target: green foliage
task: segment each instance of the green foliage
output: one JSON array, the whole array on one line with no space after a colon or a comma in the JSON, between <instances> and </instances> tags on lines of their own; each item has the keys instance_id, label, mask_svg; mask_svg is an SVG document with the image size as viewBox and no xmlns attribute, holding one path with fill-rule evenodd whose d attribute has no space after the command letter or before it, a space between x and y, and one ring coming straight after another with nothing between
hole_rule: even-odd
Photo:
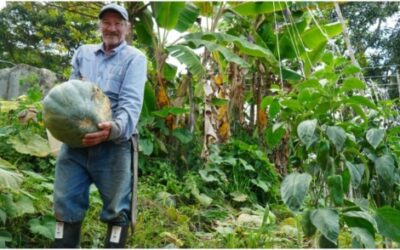
<instances>
[{"instance_id":1,"label":"green foliage","mask_svg":"<svg viewBox=\"0 0 400 250\"><path fill-rule=\"evenodd\" d=\"M379 101L364 94L369 86L358 77L364 70L349 63L347 59L325 51L333 46L332 40L342 32L342 26L334 20L320 19L329 3L289 2L262 3L174 2L150 3L126 2L133 28L134 45L145 49L149 59L149 81L146 86L144 104L138 128L141 136L140 147L139 215L135 234L129 240L129 247L150 248L235 248L397 247L399 239L399 157L400 151L398 117L398 100ZM41 121L40 87L35 76L28 76L25 82L31 85L26 95L13 102L0 102L0 215L0 247L49 247L53 236L54 220L51 211L55 160L46 147L46 134ZM7 7L0 12L0 60L34 65L51 69L64 77L69 77L69 62L75 48L81 44L99 42L96 32L97 13L102 4L91 2L79 4L66 2L30 3L7 2ZM204 133L204 104L211 104L215 108L228 107L232 137L225 143L212 145ZM84 223L81 247L102 247L105 225L98 220L102 205L99 191L91 188L89 209ZM349 19L350 27L357 38L360 31L378 41L376 32L366 32L374 20L390 15L394 9L379 9L381 4L363 4L363 8L355 9L357 18ZM216 71L223 80L210 100L205 100L204 86L210 83ZM255 131L257 119L253 113L266 109L267 119L264 131ZM180 43L167 44L168 30L187 31ZM165 88L170 104L160 108L157 100L160 84ZM173 56L188 68L188 76L165 60ZM24 121L20 119L30 108L37 111L35 118ZM351 24L360 20L369 24L358 30ZM200 157L204 144L209 144L209 156ZM361 38L356 51L365 52L367 47ZM358 14L365 10L375 14L365 19ZM205 48L206 52L198 56L198 48ZM356 6L358 3L347 3L342 6ZM239 112L243 113L244 119L239 121ZM196 119L190 125L188 117ZM340 38L335 43L342 45Z\"/></svg>"},{"instance_id":2,"label":"green foliage","mask_svg":"<svg viewBox=\"0 0 400 250\"><path fill-rule=\"evenodd\" d=\"M63 70L68 68L70 58L74 50L85 40L92 40L96 35L95 33L97 24L87 17L79 14L81 10L86 13L94 3L86 3L79 7L66 3L52 4L51 8L38 2L14 3L10 2L0 13L0 36L4 39L0 39L0 59L9 61L15 64L22 63L28 64L33 66L42 67L58 72L62 75ZM70 9L72 12L65 12L64 9ZM1 68L11 66L5 64ZM64 27L62 28L55 28L53 27Z\"/></svg>"},{"instance_id":3,"label":"green foliage","mask_svg":"<svg viewBox=\"0 0 400 250\"><path fill-rule=\"evenodd\" d=\"M0 241L0 246L7 247L17 247L26 246L29 237L40 245L45 245L53 238L54 224L54 219L51 215L51 207L52 179L45 177L53 173L54 159L49 156L50 151L47 140L41 136L45 136L44 128L41 123L41 116L37 115L31 119L20 119L28 117L27 113L31 109L35 109L35 114L39 113L41 109L40 103L42 96L35 77L31 75L27 80L31 85L27 92L26 96L19 98L11 109L0 110L0 125L1 129L0 138L4 143L0 144L0 150L2 157L0 160L0 177L1 181L0 188L0 230L1 234Z\"/></svg>"},{"instance_id":4,"label":"green foliage","mask_svg":"<svg viewBox=\"0 0 400 250\"><path fill-rule=\"evenodd\" d=\"M286 123L285 127L290 131L297 131L291 135L292 154L300 158L303 164L294 167L305 174L293 173L287 176L281 185L282 199L289 208L295 212L299 211L305 199L305 207L312 207L316 209L309 214L311 222L321 234L320 239L320 247L331 246L324 244L328 241L336 245L339 234L339 222L340 214L347 210L365 210L362 206L353 204L354 198L349 193L355 194L357 198L364 198L367 203L365 213L347 214L344 221L353 233L353 245L364 246L372 246L371 240L376 233L382 233L385 237L386 232L370 226L376 224L368 211L387 205L393 205L400 190L393 185L398 182L398 166L393 157L386 139L385 128L393 128L389 125L384 125L376 121L386 118L386 108L379 103L373 104L367 100L347 106L349 98L360 96L358 92L365 88L365 84L351 75L358 71L353 70L340 58L331 57L328 53L324 56L326 65L312 75L311 79L295 85L296 91L289 95L282 96L280 100L282 107L280 113L275 119L279 124ZM312 181L299 180L295 182L294 177L303 175L308 176ZM305 217L305 234L310 236L310 225ZM291 105L292 102L297 102L298 106ZM310 189L306 184L311 182ZM369 218L366 223L364 218ZM267 107L272 106L269 102ZM333 71L342 72L338 74Z\"/></svg>"},{"instance_id":5,"label":"green foliage","mask_svg":"<svg viewBox=\"0 0 400 250\"><path fill-rule=\"evenodd\" d=\"M298 212L302 206L306 195L307 194L312 177L306 173L300 174L294 172L287 176L286 176L281 185L281 195L282 199L287 206L294 212Z\"/></svg>"},{"instance_id":6,"label":"green foliage","mask_svg":"<svg viewBox=\"0 0 400 250\"><path fill-rule=\"evenodd\" d=\"M248 144L239 140L234 140L229 143L217 147L213 147L209 160L203 169L198 171L202 179L211 189L205 193L218 195L215 200L232 197L230 198L234 201L245 204L249 202L259 204L264 204L276 201L277 197L277 191L276 186L278 179L276 172L272 165L262 152L256 146Z\"/></svg>"}]
</instances>

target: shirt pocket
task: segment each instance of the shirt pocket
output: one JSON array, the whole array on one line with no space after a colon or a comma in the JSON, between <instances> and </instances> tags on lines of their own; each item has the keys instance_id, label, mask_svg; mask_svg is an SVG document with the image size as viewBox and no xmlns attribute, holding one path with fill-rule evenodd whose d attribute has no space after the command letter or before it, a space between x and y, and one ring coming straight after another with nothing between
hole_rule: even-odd
<instances>
[{"instance_id":1,"label":"shirt pocket","mask_svg":"<svg viewBox=\"0 0 400 250\"><path fill-rule=\"evenodd\" d=\"M122 73L123 69L120 65L116 64L110 64L109 66L104 73L106 73L105 80L106 78L104 91L108 97L112 100L112 104L115 104L118 100L119 95L123 79L123 77Z\"/></svg>"},{"instance_id":2,"label":"shirt pocket","mask_svg":"<svg viewBox=\"0 0 400 250\"><path fill-rule=\"evenodd\" d=\"M95 63L95 58L93 58L87 55L84 55L81 60L80 69L80 74L81 80L93 81L92 77L92 73L94 69Z\"/></svg>"}]
</instances>

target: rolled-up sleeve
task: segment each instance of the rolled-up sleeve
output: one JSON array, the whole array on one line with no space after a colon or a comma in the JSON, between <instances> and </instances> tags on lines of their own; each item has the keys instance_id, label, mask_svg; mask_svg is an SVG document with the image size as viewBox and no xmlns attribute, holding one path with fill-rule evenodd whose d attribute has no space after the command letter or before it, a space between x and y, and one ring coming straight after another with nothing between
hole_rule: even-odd
<instances>
[{"instance_id":1,"label":"rolled-up sleeve","mask_svg":"<svg viewBox=\"0 0 400 250\"><path fill-rule=\"evenodd\" d=\"M110 139L116 142L124 141L128 140L131 136L137 132L136 128L140 115L143 103L144 89L147 78L147 58L142 54L137 54L128 65L120 90L119 95L117 108L114 113L113 122L114 122Z\"/></svg>"}]
</instances>

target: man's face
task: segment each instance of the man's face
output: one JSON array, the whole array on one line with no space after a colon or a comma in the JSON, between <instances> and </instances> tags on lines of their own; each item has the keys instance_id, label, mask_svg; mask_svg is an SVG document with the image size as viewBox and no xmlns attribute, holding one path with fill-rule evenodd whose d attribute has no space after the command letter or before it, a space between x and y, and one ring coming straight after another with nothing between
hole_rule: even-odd
<instances>
[{"instance_id":1,"label":"man's face","mask_svg":"<svg viewBox=\"0 0 400 250\"><path fill-rule=\"evenodd\" d=\"M104 13L100 22L100 30L102 34L103 41L105 45L105 49L108 50L117 47L125 38L128 31L128 23L117 13L113 11L108 11Z\"/></svg>"}]
</instances>

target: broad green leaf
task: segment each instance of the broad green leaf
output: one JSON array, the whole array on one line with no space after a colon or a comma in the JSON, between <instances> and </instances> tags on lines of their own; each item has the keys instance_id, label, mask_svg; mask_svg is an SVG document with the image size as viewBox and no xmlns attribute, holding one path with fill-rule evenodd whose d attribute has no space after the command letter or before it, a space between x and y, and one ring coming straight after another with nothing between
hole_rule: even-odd
<instances>
[{"instance_id":1,"label":"broad green leaf","mask_svg":"<svg viewBox=\"0 0 400 250\"><path fill-rule=\"evenodd\" d=\"M200 193L200 192L197 187L192 188L191 193L203 206L209 206L213 200L212 198L203 193Z\"/></svg>"},{"instance_id":2,"label":"broad green leaf","mask_svg":"<svg viewBox=\"0 0 400 250\"><path fill-rule=\"evenodd\" d=\"M14 165L9 162L5 160L0 157L0 168L6 169L10 169L14 170L17 168Z\"/></svg>"},{"instance_id":3,"label":"broad green leaf","mask_svg":"<svg viewBox=\"0 0 400 250\"><path fill-rule=\"evenodd\" d=\"M350 170L346 167L342 173L343 187L343 189L345 193L349 192L351 180L351 177Z\"/></svg>"},{"instance_id":4,"label":"broad green leaf","mask_svg":"<svg viewBox=\"0 0 400 250\"><path fill-rule=\"evenodd\" d=\"M324 53L321 59L324 63L330 66L332 65L334 57L332 52L328 52Z\"/></svg>"},{"instance_id":5,"label":"broad green leaf","mask_svg":"<svg viewBox=\"0 0 400 250\"><path fill-rule=\"evenodd\" d=\"M227 156L223 158L222 163L225 163L229 165L235 166L237 162L236 158L235 158L231 156Z\"/></svg>"},{"instance_id":6,"label":"broad green leaf","mask_svg":"<svg viewBox=\"0 0 400 250\"><path fill-rule=\"evenodd\" d=\"M313 108L314 106L315 99L314 95L313 95L310 93L315 91L311 89L301 89L300 91L299 89L299 94L297 96L297 100L301 103L308 106L306 107L309 108L310 108L311 105L309 104L313 103L312 106Z\"/></svg>"},{"instance_id":7,"label":"broad green leaf","mask_svg":"<svg viewBox=\"0 0 400 250\"><path fill-rule=\"evenodd\" d=\"M195 5L189 2L187 2L183 10L180 12L177 25L176 24L175 30L180 31L178 32L183 32L190 28L196 20L199 15L199 8Z\"/></svg>"},{"instance_id":8,"label":"broad green leaf","mask_svg":"<svg viewBox=\"0 0 400 250\"><path fill-rule=\"evenodd\" d=\"M151 114L164 118L166 118L169 114L178 115L184 114L188 112L188 110L184 108L174 107L164 107L164 108L158 111L151 112L153 113Z\"/></svg>"},{"instance_id":9,"label":"broad green leaf","mask_svg":"<svg viewBox=\"0 0 400 250\"><path fill-rule=\"evenodd\" d=\"M385 131L382 129L373 128L369 130L368 130L366 134L366 138L369 144L375 149L377 148L382 141L385 135Z\"/></svg>"},{"instance_id":10,"label":"broad green leaf","mask_svg":"<svg viewBox=\"0 0 400 250\"><path fill-rule=\"evenodd\" d=\"M34 208L32 200L25 196L21 196L19 200L15 202L16 207L18 216L22 216L22 215L35 213L35 208Z\"/></svg>"},{"instance_id":11,"label":"broad green leaf","mask_svg":"<svg viewBox=\"0 0 400 250\"><path fill-rule=\"evenodd\" d=\"M294 172L286 176L281 185L281 189L280 190L282 199L286 206L291 210L297 213L301 207L306 196L308 191L309 185L312 179L311 175L307 173L298 173Z\"/></svg>"},{"instance_id":12,"label":"broad green leaf","mask_svg":"<svg viewBox=\"0 0 400 250\"><path fill-rule=\"evenodd\" d=\"M156 39L153 30L154 23L151 14L151 12L147 9L143 11L139 13L138 12L138 17L139 21L135 23L135 31L137 35L137 37L141 44L146 45L150 47L154 45L153 40L154 39Z\"/></svg>"},{"instance_id":13,"label":"broad green leaf","mask_svg":"<svg viewBox=\"0 0 400 250\"><path fill-rule=\"evenodd\" d=\"M357 104L350 104L350 105L355 113L361 117L364 121L365 122L367 123L368 122L368 118L362 108Z\"/></svg>"},{"instance_id":14,"label":"broad green leaf","mask_svg":"<svg viewBox=\"0 0 400 250\"><path fill-rule=\"evenodd\" d=\"M18 101L12 101L4 100L0 100L0 113L3 112L9 112L9 111L18 109Z\"/></svg>"},{"instance_id":15,"label":"broad green leaf","mask_svg":"<svg viewBox=\"0 0 400 250\"><path fill-rule=\"evenodd\" d=\"M50 216L46 216L44 217L39 219L35 218L31 219L28 223L30 231L35 234L38 234L52 240L54 239L54 235L55 219Z\"/></svg>"},{"instance_id":16,"label":"broad green leaf","mask_svg":"<svg viewBox=\"0 0 400 250\"><path fill-rule=\"evenodd\" d=\"M321 27L315 26L314 26L301 34L304 43L309 49L313 49L318 47L322 44L327 42L329 40L328 39L340 34L342 31L342 26L340 22L335 22L337 23L332 23L320 26Z\"/></svg>"},{"instance_id":17,"label":"broad green leaf","mask_svg":"<svg viewBox=\"0 0 400 250\"><path fill-rule=\"evenodd\" d=\"M241 202L245 202L248 198L248 196L247 195L242 193L238 191L236 191L229 194L231 195L231 196L234 201Z\"/></svg>"},{"instance_id":18,"label":"broad green leaf","mask_svg":"<svg viewBox=\"0 0 400 250\"><path fill-rule=\"evenodd\" d=\"M343 84L340 89L342 92L346 92L352 90L362 90L366 88L366 86L364 82L363 82L359 79L355 77L349 77L344 80Z\"/></svg>"},{"instance_id":19,"label":"broad green leaf","mask_svg":"<svg viewBox=\"0 0 400 250\"><path fill-rule=\"evenodd\" d=\"M390 185L393 183L394 177L394 173L395 167L394 160L391 155L385 154L375 160L375 168L378 175L382 178L384 182Z\"/></svg>"},{"instance_id":20,"label":"broad green leaf","mask_svg":"<svg viewBox=\"0 0 400 250\"><path fill-rule=\"evenodd\" d=\"M238 5L232 8L232 10L243 16L254 16L260 14L265 14L277 12L282 10L286 8L286 2L263 2L254 1L250 2L245 2Z\"/></svg>"},{"instance_id":21,"label":"broad green leaf","mask_svg":"<svg viewBox=\"0 0 400 250\"><path fill-rule=\"evenodd\" d=\"M251 165L246 161L243 159L240 158L238 159L241 164L243 165L244 169L250 171L255 172L255 170L252 165Z\"/></svg>"},{"instance_id":22,"label":"broad green leaf","mask_svg":"<svg viewBox=\"0 0 400 250\"><path fill-rule=\"evenodd\" d=\"M317 89L321 88L321 86L318 80L314 78L310 78L294 86L298 89L305 89L309 88L313 89Z\"/></svg>"},{"instance_id":23,"label":"broad green leaf","mask_svg":"<svg viewBox=\"0 0 400 250\"><path fill-rule=\"evenodd\" d=\"M219 182L218 178L211 174L210 173L212 172L206 169L202 169L198 171L200 172L199 173L203 181L204 180L206 182Z\"/></svg>"},{"instance_id":24,"label":"broad green leaf","mask_svg":"<svg viewBox=\"0 0 400 250\"><path fill-rule=\"evenodd\" d=\"M274 100L275 99L271 96L267 96L263 97L263 98L260 104L260 108L263 109L267 108L267 106L269 106Z\"/></svg>"},{"instance_id":25,"label":"broad green leaf","mask_svg":"<svg viewBox=\"0 0 400 250\"><path fill-rule=\"evenodd\" d=\"M306 237L310 237L314 235L316 231L316 227L312 224L310 216L311 212L311 210L307 209L307 210L303 212L301 220L301 224L304 234Z\"/></svg>"},{"instance_id":26,"label":"broad green leaf","mask_svg":"<svg viewBox=\"0 0 400 250\"><path fill-rule=\"evenodd\" d=\"M169 30L173 29L177 25L180 13L185 7L185 2L165 2L159 1L161 2L152 2L152 9L157 23L159 27Z\"/></svg>"},{"instance_id":27,"label":"broad green leaf","mask_svg":"<svg viewBox=\"0 0 400 250\"><path fill-rule=\"evenodd\" d=\"M366 229L358 227L352 227L350 228L352 235L352 248L359 248L374 249L375 247L375 241L373 235L370 234Z\"/></svg>"},{"instance_id":28,"label":"broad green leaf","mask_svg":"<svg viewBox=\"0 0 400 250\"><path fill-rule=\"evenodd\" d=\"M275 68L279 68L279 63L272 52L266 47L262 47L250 42L243 37L239 37L223 33L201 32L196 33L192 33L184 36L185 40L189 41L196 41L196 43L200 43L196 40L203 40L202 44L206 42L203 41L210 41L214 40L214 42L223 45L221 46L226 46L227 43L234 43L237 47L241 53L252 56L257 57L263 58L267 61L269 65Z\"/></svg>"},{"instance_id":29,"label":"broad green leaf","mask_svg":"<svg viewBox=\"0 0 400 250\"><path fill-rule=\"evenodd\" d=\"M367 212L365 211L348 211L343 214L344 221L345 221L348 227L355 227L362 228L366 230L373 236L375 235L375 231L378 229L376 221L374 217Z\"/></svg>"},{"instance_id":30,"label":"broad green leaf","mask_svg":"<svg viewBox=\"0 0 400 250\"><path fill-rule=\"evenodd\" d=\"M327 42L323 42L316 47L310 51L305 51L301 56L302 60L303 59L305 66L305 70L311 69L315 64L319 62L326 48Z\"/></svg>"},{"instance_id":31,"label":"broad green leaf","mask_svg":"<svg viewBox=\"0 0 400 250\"><path fill-rule=\"evenodd\" d=\"M363 96L360 96L354 95L347 100L346 99L346 103L353 104L359 104L368 107L372 109L377 109L376 105L370 101L370 100Z\"/></svg>"},{"instance_id":32,"label":"broad green leaf","mask_svg":"<svg viewBox=\"0 0 400 250\"><path fill-rule=\"evenodd\" d=\"M154 145L152 141L153 140L147 139L143 139L139 140L139 147L140 151L142 151L144 155L151 155L153 151Z\"/></svg>"},{"instance_id":33,"label":"broad green leaf","mask_svg":"<svg viewBox=\"0 0 400 250\"><path fill-rule=\"evenodd\" d=\"M282 76L283 80L287 80L298 81L302 79L303 77L303 75L295 71L285 67L282 67Z\"/></svg>"},{"instance_id":34,"label":"broad green leaf","mask_svg":"<svg viewBox=\"0 0 400 250\"><path fill-rule=\"evenodd\" d=\"M1 209L0 210L0 220L3 226L4 225L5 225L7 219L7 215L6 212Z\"/></svg>"},{"instance_id":35,"label":"broad green leaf","mask_svg":"<svg viewBox=\"0 0 400 250\"><path fill-rule=\"evenodd\" d=\"M203 45L207 48L208 51L213 52L217 51L222 54L226 61L231 62L232 62L241 66L242 67L248 68L249 66L250 65L239 56L228 49L224 46L222 46L217 43L211 41L201 40L191 40L192 43L196 44L196 47Z\"/></svg>"},{"instance_id":36,"label":"broad green leaf","mask_svg":"<svg viewBox=\"0 0 400 250\"><path fill-rule=\"evenodd\" d=\"M312 120L307 120L303 121L298 125L297 129L297 133L299 137L303 144L305 144L308 149L310 146L314 141L314 133L317 126L317 120L315 119Z\"/></svg>"},{"instance_id":37,"label":"broad green leaf","mask_svg":"<svg viewBox=\"0 0 400 250\"><path fill-rule=\"evenodd\" d=\"M178 59L179 62L187 66L189 71L194 75L200 77L204 74L205 70L202 64L201 64L199 56L194 53L191 49L186 46L182 45L173 45L175 46L170 46L166 48L169 51L170 55Z\"/></svg>"},{"instance_id":38,"label":"broad green leaf","mask_svg":"<svg viewBox=\"0 0 400 250\"><path fill-rule=\"evenodd\" d=\"M144 93L144 98L143 102L142 113L141 113L143 117L147 116L147 117L151 116L152 112L156 110L157 105L155 93L153 88L150 83L146 83Z\"/></svg>"},{"instance_id":39,"label":"broad green leaf","mask_svg":"<svg viewBox=\"0 0 400 250\"><path fill-rule=\"evenodd\" d=\"M342 70L342 74L347 75L353 74L361 72L361 69L360 68L356 66L351 64L351 65L344 66L346 67Z\"/></svg>"},{"instance_id":40,"label":"broad green leaf","mask_svg":"<svg viewBox=\"0 0 400 250\"><path fill-rule=\"evenodd\" d=\"M333 22L335 23L331 23L324 25L323 26L329 38L335 37L343 32L343 27L341 23L342 22Z\"/></svg>"},{"instance_id":41,"label":"broad green leaf","mask_svg":"<svg viewBox=\"0 0 400 250\"><path fill-rule=\"evenodd\" d=\"M355 165L348 161L347 160L345 164L348 169L350 173L351 179L351 184L356 188L360 185L361 181L365 168L363 164L355 164Z\"/></svg>"},{"instance_id":42,"label":"broad green leaf","mask_svg":"<svg viewBox=\"0 0 400 250\"><path fill-rule=\"evenodd\" d=\"M258 187L261 188L264 192L268 192L270 189L270 185L259 177L257 179L253 179L250 181Z\"/></svg>"},{"instance_id":43,"label":"broad green leaf","mask_svg":"<svg viewBox=\"0 0 400 250\"><path fill-rule=\"evenodd\" d=\"M274 100L271 104L269 108L269 117L271 120L274 119L279 112L280 110L280 105L278 101L276 100Z\"/></svg>"},{"instance_id":44,"label":"broad green leaf","mask_svg":"<svg viewBox=\"0 0 400 250\"><path fill-rule=\"evenodd\" d=\"M386 237L387 237L394 241L399 242L400 242L400 211L396 209L389 207L381 207L376 210L376 215L375 217L378 225L379 231L379 233Z\"/></svg>"},{"instance_id":45,"label":"broad green leaf","mask_svg":"<svg viewBox=\"0 0 400 250\"><path fill-rule=\"evenodd\" d=\"M195 1L192 3L198 7L200 11L200 15L202 16L209 17L213 15L214 14L213 7L213 2L205 2Z\"/></svg>"},{"instance_id":46,"label":"broad green leaf","mask_svg":"<svg viewBox=\"0 0 400 250\"><path fill-rule=\"evenodd\" d=\"M213 97L211 101L212 105L219 106L217 107L229 104L229 100L225 99L224 99Z\"/></svg>"},{"instance_id":47,"label":"broad green leaf","mask_svg":"<svg viewBox=\"0 0 400 250\"><path fill-rule=\"evenodd\" d=\"M2 169L4 168L0 167L0 190L3 188L9 188L13 190L18 190L23 180L23 176L19 173L14 170Z\"/></svg>"},{"instance_id":48,"label":"broad green leaf","mask_svg":"<svg viewBox=\"0 0 400 250\"><path fill-rule=\"evenodd\" d=\"M309 10L313 10L317 8L321 10L324 9L332 9L333 7L333 3L331 2L323 2L305 1L294 1L290 7L291 12L292 11Z\"/></svg>"},{"instance_id":49,"label":"broad green leaf","mask_svg":"<svg viewBox=\"0 0 400 250\"><path fill-rule=\"evenodd\" d=\"M162 74L165 79L171 82L173 82L175 78L177 71L177 66L168 63L164 63L162 69Z\"/></svg>"},{"instance_id":50,"label":"broad green leaf","mask_svg":"<svg viewBox=\"0 0 400 250\"><path fill-rule=\"evenodd\" d=\"M290 99L285 99L287 100L282 100L280 103L282 107L292 109L294 111L300 111L302 109L301 105L298 100Z\"/></svg>"},{"instance_id":51,"label":"broad green leaf","mask_svg":"<svg viewBox=\"0 0 400 250\"><path fill-rule=\"evenodd\" d=\"M326 130L327 135L329 139L335 146L337 151L341 151L347 137L345 130L343 128L336 126L328 126Z\"/></svg>"},{"instance_id":52,"label":"broad green leaf","mask_svg":"<svg viewBox=\"0 0 400 250\"><path fill-rule=\"evenodd\" d=\"M269 128L266 129L266 141L268 145L271 149L275 148L281 141L286 132L285 128L281 126L280 127L274 130L274 129L269 127Z\"/></svg>"},{"instance_id":53,"label":"broad green leaf","mask_svg":"<svg viewBox=\"0 0 400 250\"><path fill-rule=\"evenodd\" d=\"M335 244L337 244L337 241L339 233L339 216L337 212L337 211L330 209L325 208L321 208L313 211L310 215L311 221L318 230L330 241Z\"/></svg>"},{"instance_id":54,"label":"broad green leaf","mask_svg":"<svg viewBox=\"0 0 400 250\"><path fill-rule=\"evenodd\" d=\"M0 138L3 137L9 136L10 135L17 130L16 129L16 128L10 125L11 126L5 126L0 128Z\"/></svg>"},{"instance_id":55,"label":"broad green leaf","mask_svg":"<svg viewBox=\"0 0 400 250\"><path fill-rule=\"evenodd\" d=\"M8 218L12 218L17 217L17 209L16 204L15 204L11 193L7 192L9 193L0 193L0 204L2 205L1 208L6 213Z\"/></svg>"},{"instance_id":56,"label":"broad green leaf","mask_svg":"<svg viewBox=\"0 0 400 250\"><path fill-rule=\"evenodd\" d=\"M173 130L172 135L179 139L180 142L184 144L186 144L193 140L193 136L191 132L186 129L180 128L178 128Z\"/></svg>"},{"instance_id":57,"label":"broad green leaf","mask_svg":"<svg viewBox=\"0 0 400 250\"><path fill-rule=\"evenodd\" d=\"M224 236L225 237L229 236L227 235L232 235L236 232L235 231L231 226L218 225L215 229L215 231Z\"/></svg>"},{"instance_id":58,"label":"broad green leaf","mask_svg":"<svg viewBox=\"0 0 400 250\"><path fill-rule=\"evenodd\" d=\"M337 206L343 205L343 196L344 198L343 186L342 177L339 175L332 175L327 178L327 182L330 192L330 196L335 205L339 205Z\"/></svg>"},{"instance_id":59,"label":"broad green leaf","mask_svg":"<svg viewBox=\"0 0 400 250\"><path fill-rule=\"evenodd\" d=\"M293 27L292 29L289 25L288 28L281 34L279 34L279 42L278 40L279 48L279 54L278 51L278 46L275 46L274 54L278 59L278 57L282 59L296 59L301 52L305 53L302 47L295 46L299 44L300 44L299 39L298 40L296 36L293 40L291 34L292 31L293 33ZM266 36L264 39L273 39L271 40L265 40L271 42L271 41L275 41L276 39L274 28L274 24L273 27L268 27L269 31L275 36L271 37ZM297 51L300 50L300 52ZM266 33L267 29L265 32Z\"/></svg>"},{"instance_id":60,"label":"broad green leaf","mask_svg":"<svg viewBox=\"0 0 400 250\"><path fill-rule=\"evenodd\" d=\"M43 175L39 173L28 170L22 170L21 172L25 174L25 176L29 177L38 181L44 183L47 181L47 178Z\"/></svg>"},{"instance_id":61,"label":"broad green leaf","mask_svg":"<svg viewBox=\"0 0 400 250\"><path fill-rule=\"evenodd\" d=\"M22 133L18 135L9 138L7 142L12 145L15 150L20 153L24 154L28 154L34 156L41 157L45 157L51 153L51 150L48 141L37 134L33 134L26 132L28 133Z\"/></svg>"},{"instance_id":62,"label":"broad green leaf","mask_svg":"<svg viewBox=\"0 0 400 250\"><path fill-rule=\"evenodd\" d=\"M329 156L330 146L331 148L329 141L325 139L321 139L318 143L317 154L317 161L320 166L324 169L328 166L328 163L330 155Z\"/></svg>"},{"instance_id":63,"label":"broad green leaf","mask_svg":"<svg viewBox=\"0 0 400 250\"><path fill-rule=\"evenodd\" d=\"M10 232L6 230L0 230L0 248L6 248L6 244L4 243L8 242L11 242L12 240L12 236Z\"/></svg>"}]
</instances>

